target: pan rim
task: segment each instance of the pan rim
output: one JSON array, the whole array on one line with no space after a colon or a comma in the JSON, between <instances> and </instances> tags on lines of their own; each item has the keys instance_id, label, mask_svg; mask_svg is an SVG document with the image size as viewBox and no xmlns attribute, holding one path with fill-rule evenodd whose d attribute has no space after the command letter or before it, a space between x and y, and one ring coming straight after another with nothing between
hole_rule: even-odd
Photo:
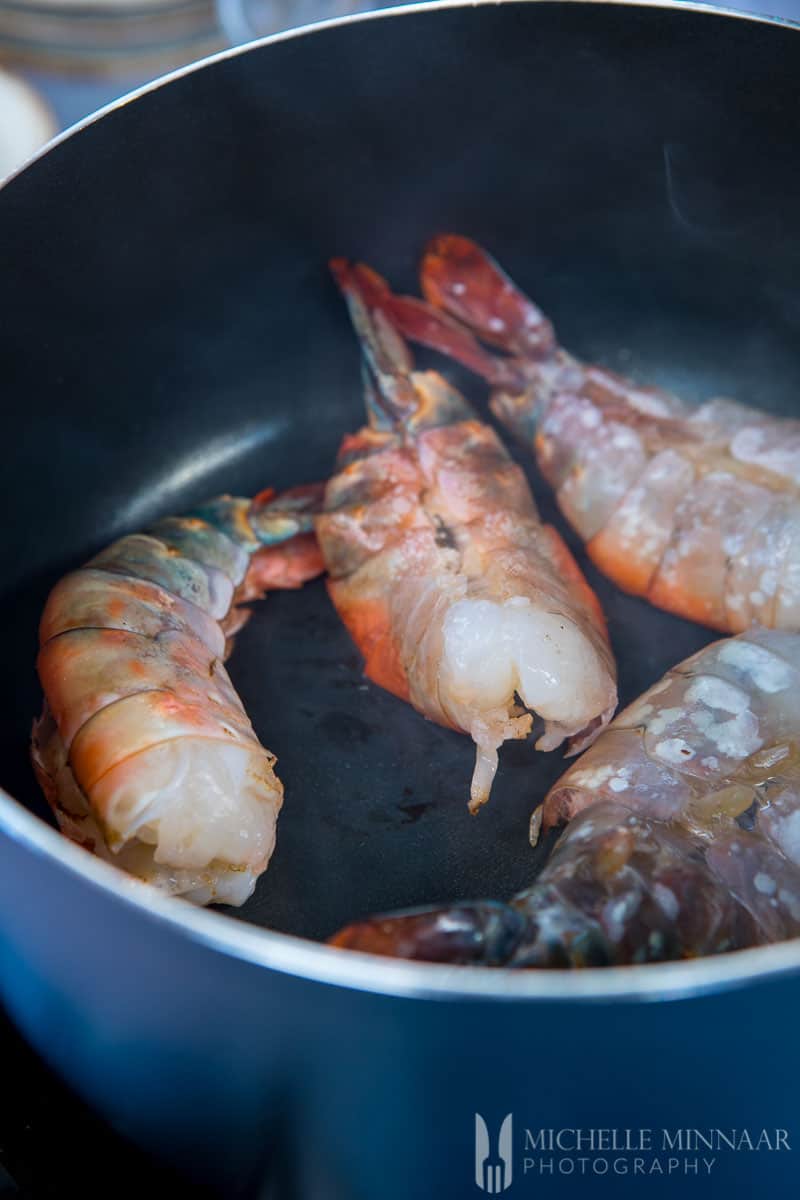
<instances>
[{"instance_id":1,"label":"pan rim","mask_svg":"<svg viewBox=\"0 0 800 1200\"><path fill-rule=\"evenodd\" d=\"M800 30L800 20L761 14L697 0L411 0L411 2L373 11L336 17L288 29L215 52L170 71L130 90L82 118L51 138L33 155L22 163L9 175L0 179L0 189L6 187L25 171L57 147L103 118L146 95L199 70L266 46L292 40L337 27L447 9L472 9L492 6L546 3L644 9L664 9L708 14Z\"/></svg>"},{"instance_id":2,"label":"pan rim","mask_svg":"<svg viewBox=\"0 0 800 1200\"><path fill-rule=\"evenodd\" d=\"M212 909L199 908L158 891L72 843L0 788L0 833L29 852L54 864L94 890L140 914L169 933L182 935L214 952L309 981L387 995L424 1000L586 1002L676 1000L769 980L800 971L800 938L697 960L631 966L532 971L413 962L347 950L238 921Z\"/></svg>"},{"instance_id":3,"label":"pan rim","mask_svg":"<svg viewBox=\"0 0 800 1200\"><path fill-rule=\"evenodd\" d=\"M239 922L217 912L182 903L133 878L72 843L0 787L0 835L158 925L211 950L271 970L320 983L386 995L425 1000L586 1003L615 1001L642 1002L679 999L764 982L800 971L800 939L692 961L621 967L531 971L409 962L353 951L344 951L303 938ZM500 0L428 0L418 3L321 21L228 48L179 68L134 89L63 130L0 184L3 188L61 144L127 104L204 67L274 44L345 25L434 11L496 5ZM693 0L504 0L513 4L550 3L681 10L739 19L799 30L800 22L740 11Z\"/></svg>"}]
</instances>

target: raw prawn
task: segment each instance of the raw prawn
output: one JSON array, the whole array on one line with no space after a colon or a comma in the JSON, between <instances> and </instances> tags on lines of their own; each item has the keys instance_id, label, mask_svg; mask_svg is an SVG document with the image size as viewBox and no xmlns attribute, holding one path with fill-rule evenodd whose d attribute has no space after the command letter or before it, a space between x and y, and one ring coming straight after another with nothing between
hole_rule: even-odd
<instances>
[{"instance_id":1,"label":"raw prawn","mask_svg":"<svg viewBox=\"0 0 800 1200\"><path fill-rule=\"evenodd\" d=\"M526 481L491 428L476 419L462 397L436 372L415 372L406 346L385 313L386 283L368 269L337 260L331 267L346 298L365 356L368 426L345 439L315 528L328 570L330 597L366 661L366 675L436 722L469 733L478 747L469 803L473 811L487 800L498 761L497 749L506 739L526 737L536 712L545 722L537 747L551 750L568 737L574 752L591 742L616 707L615 668L600 607L557 531L541 523Z\"/></svg>"},{"instance_id":2,"label":"raw prawn","mask_svg":"<svg viewBox=\"0 0 800 1200\"><path fill-rule=\"evenodd\" d=\"M533 832L570 822L537 880L507 904L485 901L376 918L349 926L332 939L337 946L424 960L528 967L624 964L700 956L800 935L800 635L755 628L738 637L714 643L674 669L620 714L551 790L533 821Z\"/></svg>"},{"instance_id":3,"label":"raw prawn","mask_svg":"<svg viewBox=\"0 0 800 1200\"><path fill-rule=\"evenodd\" d=\"M160 520L148 533L125 536L59 582L49 596L41 621L38 670L45 696L43 715L34 725L33 758L36 773L63 832L98 855L166 891L199 903L243 903L271 856L283 789L273 770L275 757L260 744L223 664L232 637L250 613L240 605L274 588L296 588L323 569L311 526L320 488L299 488L275 498L269 491L252 501L223 496L182 517Z\"/></svg>"},{"instance_id":4,"label":"raw prawn","mask_svg":"<svg viewBox=\"0 0 800 1200\"><path fill-rule=\"evenodd\" d=\"M397 297L391 315L405 335L451 355L486 378L493 385L492 411L519 439L534 448L539 467L555 491L562 513L585 541L592 562L624 590L647 598L652 604L724 632L738 633L752 625L800 631L800 421L778 418L729 400L715 399L693 409L669 393L639 386L605 368L583 364L558 345L551 324L480 248L466 238L446 234L431 240L421 264L422 289L429 303ZM499 347L508 357L491 353L486 346Z\"/></svg>"}]
</instances>

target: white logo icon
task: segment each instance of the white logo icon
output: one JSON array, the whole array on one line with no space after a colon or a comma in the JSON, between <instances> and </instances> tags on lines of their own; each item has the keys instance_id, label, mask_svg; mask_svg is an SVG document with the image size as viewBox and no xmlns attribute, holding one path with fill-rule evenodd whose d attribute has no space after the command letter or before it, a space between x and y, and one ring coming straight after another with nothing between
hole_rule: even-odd
<instances>
[{"instance_id":1,"label":"white logo icon","mask_svg":"<svg viewBox=\"0 0 800 1200\"><path fill-rule=\"evenodd\" d=\"M512 1151L513 1121L511 1113L507 1114L499 1130L496 1155L491 1153L489 1132L483 1117L476 1111L475 1116L475 1181L478 1188L490 1194L497 1194L509 1188L512 1182Z\"/></svg>"}]
</instances>

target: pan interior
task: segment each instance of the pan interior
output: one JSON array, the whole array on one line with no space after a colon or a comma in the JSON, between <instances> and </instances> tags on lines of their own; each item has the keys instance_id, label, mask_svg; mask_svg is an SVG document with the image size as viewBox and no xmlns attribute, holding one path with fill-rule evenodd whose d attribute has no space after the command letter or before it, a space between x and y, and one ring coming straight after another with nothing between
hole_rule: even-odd
<instances>
[{"instance_id":1,"label":"pan interior","mask_svg":"<svg viewBox=\"0 0 800 1200\"><path fill-rule=\"evenodd\" d=\"M414 288L414 261L428 234L450 228L484 242L554 320L564 345L580 355L698 400L723 393L779 413L799 415L800 179L797 169L800 43L793 30L687 10L542 3L412 12L329 28L220 60L125 105L57 147L0 192L5 445L0 623L5 639L5 679L0 726L0 785L47 820L27 758L28 733L41 701L34 670L37 619L54 580L109 540L221 490L242 493L321 478L330 472L340 435L361 421L358 355L349 324L324 266L332 253L363 258L408 291ZM542 756L528 744L506 745L491 804L473 819L465 810L473 753L469 739L435 727L361 677L361 662L318 583L264 601L238 640L230 670L261 738L278 756L286 797L273 864L237 918L317 939L367 912L473 896L504 897L530 882L542 858L526 844L529 812L564 768L560 753ZM608 615L624 704L713 635L620 594L599 576L567 536ZM545 518L566 529L525 453L520 453ZM481 407L482 386L451 372Z\"/></svg>"}]
</instances>

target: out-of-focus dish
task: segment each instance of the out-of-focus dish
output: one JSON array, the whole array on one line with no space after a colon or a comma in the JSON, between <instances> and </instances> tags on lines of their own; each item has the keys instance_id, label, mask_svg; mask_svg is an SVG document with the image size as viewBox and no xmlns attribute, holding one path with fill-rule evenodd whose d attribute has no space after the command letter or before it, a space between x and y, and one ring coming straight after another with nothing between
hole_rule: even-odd
<instances>
[{"instance_id":1,"label":"out-of-focus dish","mask_svg":"<svg viewBox=\"0 0 800 1200\"><path fill-rule=\"evenodd\" d=\"M25 81L5 70L0 70L0 183L32 157L57 131L56 121L44 100Z\"/></svg>"},{"instance_id":2,"label":"out-of-focus dish","mask_svg":"<svg viewBox=\"0 0 800 1200\"><path fill-rule=\"evenodd\" d=\"M324 20L367 12L392 6L384 0L376 0L375 4L367 0L216 0L219 23L228 40L234 45L270 35L291 27L297 27Z\"/></svg>"},{"instance_id":3,"label":"out-of-focus dish","mask_svg":"<svg viewBox=\"0 0 800 1200\"><path fill-rule=\"evenodd\" d=\"M223 41L213 0L85 0L27 0L23 3L0 0L0 53L6 60L44 70L78 72L85 76L136 75L146 72L151 77L161 71L191 61L222 47Z\"/></svg>"}]
</instances>

